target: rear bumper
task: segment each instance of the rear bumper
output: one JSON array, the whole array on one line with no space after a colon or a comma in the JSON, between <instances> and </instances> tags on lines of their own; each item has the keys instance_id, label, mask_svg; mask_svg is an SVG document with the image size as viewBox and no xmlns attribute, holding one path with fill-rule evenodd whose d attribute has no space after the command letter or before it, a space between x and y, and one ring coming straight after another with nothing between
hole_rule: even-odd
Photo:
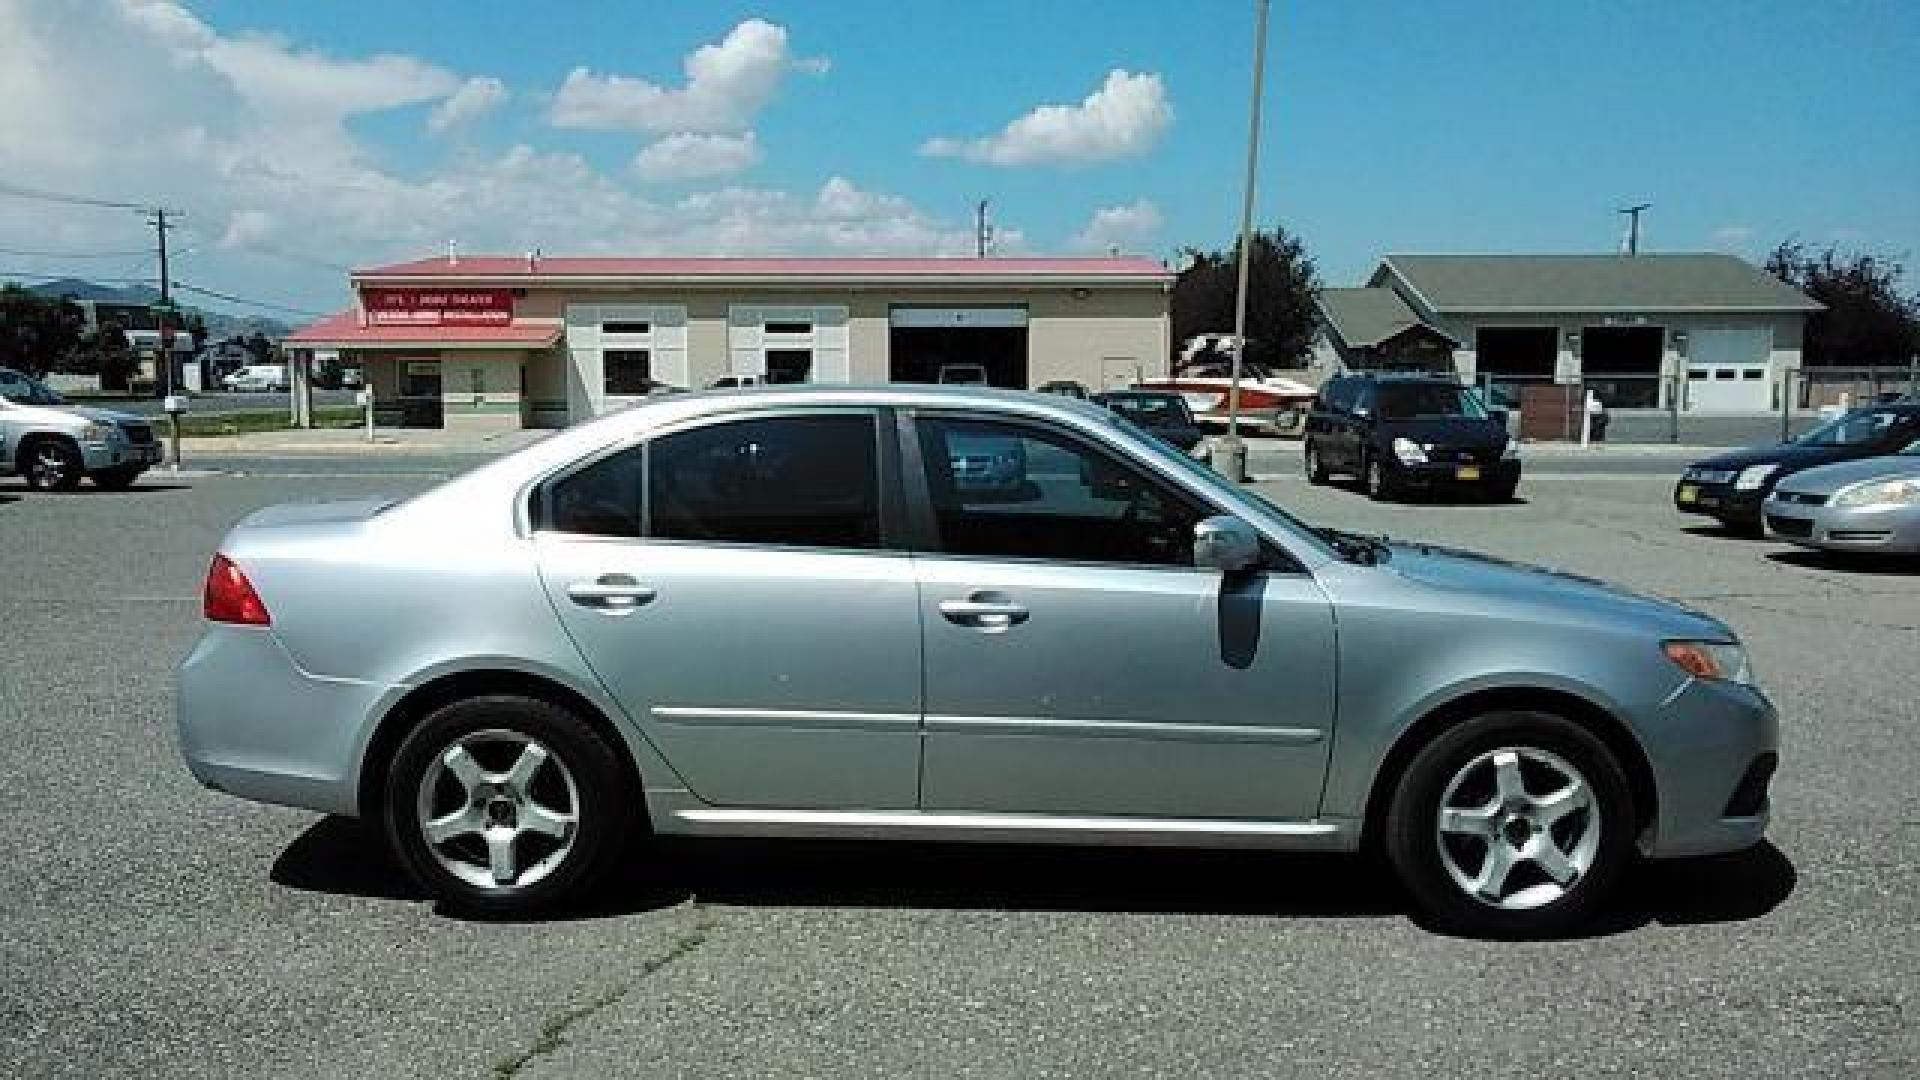
<instances>
[{"instance_id":1,"label":"rear bumper","mask_svg":"<svg viewBox=\"0 0 1920 1080\"><path fill-rule=\"evenodd\" d=\"M360 762L380 703L393 688L374 683L311 676L298 668L269 629L212 623L178 670L177 722L181 751L192 774L205 786L247 799L345 815L357 815Z\"/></svg>"},{"instance_id":2,"label":"rear bumper","mask_svg":"<svg viewBox=\"0 0 1920 1080\"><path fill-rule=\"evenodd\" d=\"M1641 846L1651 858L1679 858L1744 850L1762 841L1771 817L1765 790L1779 749L1779 724L1774 707L1760 691L1744 686L1695 680L1675 695L1651 722L1658 728L1642 744L1647 747L1657 789L1658 815Z\"/></svg>"},{"instance_id":3,"label":"rear bumper","mask_svg":"<svg viewBox=\"0 0 1920 1080\"><path fill-rule=\"evenodd\" d=\"M1765 527L1769 536L1782 541L1810 548L1839 551L1920 553L1920 509L1908 507L1871 507L1853 508L1786 503L1771 499L1764 504Z\"/></svg>"}]
</instances>

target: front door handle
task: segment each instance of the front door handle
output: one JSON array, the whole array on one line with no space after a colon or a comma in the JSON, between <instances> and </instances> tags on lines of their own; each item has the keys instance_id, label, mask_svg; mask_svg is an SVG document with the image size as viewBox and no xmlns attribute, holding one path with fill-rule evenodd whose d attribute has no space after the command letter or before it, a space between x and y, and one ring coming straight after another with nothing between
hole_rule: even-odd
<instances>
[{"instance_id":1,"label":"front door handle","mask_svg":"<svg viewBox=\"0 0 1920 1080\"><path fill-rule=\"evenodd\" d=\"M996 593L976 592L965 599L941 601L937 606L945 619L958 625L967 626L989 632L1000 632L1026 621L1030 614L1027 608Z\"/></svg>"},{"instance_id":2,"label":"front door handle","mask_svg":"<svg viewBox=\"0 0 1920 1080\"><path fill-rule=\"evenodd\" d=\"M593 580L576 581L567 587L567 594L574 603L613 614L627 614L655 598L657 594L653 587L641 584L629 574L602 574Z\"/></svg>"}]
</instances>

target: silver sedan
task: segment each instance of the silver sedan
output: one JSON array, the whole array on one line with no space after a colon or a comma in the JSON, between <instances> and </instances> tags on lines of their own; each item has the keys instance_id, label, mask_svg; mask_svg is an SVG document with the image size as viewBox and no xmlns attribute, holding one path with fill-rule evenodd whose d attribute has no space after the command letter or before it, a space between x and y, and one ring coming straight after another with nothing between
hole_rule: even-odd
<instances>
[{"instance_id":1,"label":"silver sedan","mask_svg":"<svg viewBox=\"0 0 1920 1080\"><path fill-rule=\"evenodd\" d=\"M1802 546L1833 551L1920 554L1920 440L1895 455L1844 462L1794 473L1782 480L1764 504L1763 514L1768 536Z\"/></svg>"},{"instance_id":2,"label":"silver sedan","mask_svg":"<svg viewBox=\"0 0 1920 1080\"><path fill-rule=\"evenodd\" d=\"M224 538L206 581L205 633L179 671L179 731L187 764L203 783L237 796L380 820L401 865L438 898L464 910L519 914L579 896L620 859L629 830L700 836L814 836L1385 852L1418 908L1437 926L1503 934L1558 932L1591 916L1635 857L1671 858L1738 850L1763 838L1778 724L1731 630L1711 617L1601 583L1458 552L1309 527L1104 410L1062 397L968 388L807 386L668 396L598 419L405 501L281 506L254 513ZM1018 491L979 492L954 464L983 443L1010 448L1024 465Z\"/></svg>"}]
</instances>

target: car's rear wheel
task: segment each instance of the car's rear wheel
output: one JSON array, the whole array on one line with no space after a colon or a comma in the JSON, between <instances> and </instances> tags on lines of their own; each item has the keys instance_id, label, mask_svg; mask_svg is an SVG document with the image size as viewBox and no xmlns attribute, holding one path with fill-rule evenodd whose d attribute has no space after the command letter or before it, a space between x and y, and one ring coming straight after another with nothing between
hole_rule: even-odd
<instances>
[{"instance_id":1,"label":"car's rear wheel","mask_svg":"<svg viewBox=\"0 0 1920 1080\"><path fill-rule=\"evenodd\" d=\"M25 445L21 450L19 466L30 488L47 491L70 491L77 487L83 475L84 463L78 449L68 440L58 437L41 437Z\"/></svg>"},{"instance_id":2,"label":"car's rear wheel","mask_svg":"<svg viewBox=\"0 0 1920 1080\"><path fill-rule=\"evenodd\" d=\"M579 897L604 875L619 851L633 814L633 798L618 752L596 730L569 711L547 702L514 695L487 695L451 703L433 712L402 742L389 772L384 805L389 840L405 868L426 891L456 910L490 917L530 914Z\"/></svg>"},{"instance_id":3,"label":"car's rear wheel","mask_svg":"<svg viewBox=\"0 0 1920 1080\"><path fill-rule=\"evenodd\" d=\"M1316 485L1323 485L1327 483L1330 475L1318 449L1312 441L1305 442L1303 451L1306 475L1310 483Z\"/></svg>"},{"instance_id":4,"label":"car's rear wheel","mask_svg":"<svg viewBox=\"0 0 1920 1080\"><path fill-rule=\"evenodd\" d=\"M1625 772L1604 743L1579 725L1551 713L1500 712L1483 715L1447 730L1414 755L1388 808L1384 836L1386 854L1421 911L1439 928L1467 934L1522 937L1560 933L1587 920L1605 903L1633 856L1633 807Z\"/></svg>"}]
</instances>

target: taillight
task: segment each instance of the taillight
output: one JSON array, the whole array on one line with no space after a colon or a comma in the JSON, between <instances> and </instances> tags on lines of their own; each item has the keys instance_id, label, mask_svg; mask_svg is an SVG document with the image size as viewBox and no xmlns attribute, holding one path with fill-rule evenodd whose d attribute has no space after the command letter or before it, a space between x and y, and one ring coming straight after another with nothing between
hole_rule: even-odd
<instances>
[{"instance_id":1,"label":"taillight","mask_svg":"<svg viewBox=\"0 0 1920 1080\"><path fill-rule=\"evenodd\" d=\"M216 553L210 566L204 592L204 615L208 621L264 626L270 624L271 618L264 604L243 571L223 554Z\"/></svg>"}]
</instances>

